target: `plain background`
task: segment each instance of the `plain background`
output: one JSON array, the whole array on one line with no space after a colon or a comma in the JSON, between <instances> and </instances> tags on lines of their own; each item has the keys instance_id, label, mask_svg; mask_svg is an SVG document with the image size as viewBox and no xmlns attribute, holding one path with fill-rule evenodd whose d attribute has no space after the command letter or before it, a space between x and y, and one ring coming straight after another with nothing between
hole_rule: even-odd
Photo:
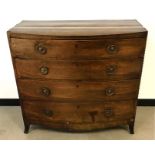
<instances>
[{"instance_id":1,"label":"plain background","mask_svg":"<svg viewBox=\"0 0 155 155\"><path fill-rule=\"evenodd\" d=\"M143 71L140 89L139 98L155 98L155 51L155 22L154 18L155 14L153 0L106 0L108 1L100 0L46 0L41 1L37 0L24 0L26 1L18 0L1 0L0 3L0 65L0 98L18 98L18 95L14 75L10 54L6 32L10 28L22 20L66 20L70 19L74 20L79 19L137 19L143 26L147 28L149 32L146 51Z\"/></svg>"}]
</instances>

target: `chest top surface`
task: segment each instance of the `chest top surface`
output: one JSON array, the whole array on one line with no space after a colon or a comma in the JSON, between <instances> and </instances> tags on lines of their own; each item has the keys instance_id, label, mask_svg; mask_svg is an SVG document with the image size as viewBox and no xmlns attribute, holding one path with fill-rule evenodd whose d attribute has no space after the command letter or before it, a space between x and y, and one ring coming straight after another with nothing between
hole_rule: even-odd
<instances>
[{"instance_id":1,"label":"chest top surface","mask_svg":"<svg viewBox=\"0 0 155 155\"><path fill-rule=\"evenodd\" d=\"M141 35L147 32L147 30L136 20L59 20L55 21L23 21L16 25L11 29L8 31L10 35L35 35L48 36L52 36L61 37L59 36L68 37L77 37L82 36L80 37L87 36L102 36L115 35L128 34L137 35Z\"/></svg>"}]
</instances>

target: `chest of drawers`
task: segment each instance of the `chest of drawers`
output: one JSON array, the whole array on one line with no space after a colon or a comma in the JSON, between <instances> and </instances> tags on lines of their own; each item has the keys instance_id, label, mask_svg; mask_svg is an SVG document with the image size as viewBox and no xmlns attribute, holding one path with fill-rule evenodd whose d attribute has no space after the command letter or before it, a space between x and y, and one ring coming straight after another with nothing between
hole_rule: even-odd
<instances>
[{"instance_id":1,"label":"chest of drawers","mask_svg":"<svg viewBox=\"0 0 155 155\"><path fill-rule=\"evenodd\" d=\"M31 124L39 124L54 129L76 132L96 130L123 125L128 125L130 133L134 133L134 126L136 111L136 105L138 94L145 48L147 34L147 30L135 20L100 20L98 21L23 21L8 31L8 39L12 57L16 80L21 106L25 128L25 133L28 133Z\"/></svg>"}]
</instances>

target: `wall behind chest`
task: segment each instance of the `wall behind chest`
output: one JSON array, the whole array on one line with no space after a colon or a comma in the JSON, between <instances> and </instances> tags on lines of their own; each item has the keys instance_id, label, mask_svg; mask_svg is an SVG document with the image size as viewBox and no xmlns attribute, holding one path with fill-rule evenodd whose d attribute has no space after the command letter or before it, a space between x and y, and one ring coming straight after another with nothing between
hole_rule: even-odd
<instances>
[{"instance_id":1,"label":"wall behind chest","mask_svg":"<svg viewBox=\"0 0 155 155\"><path fill-rule=\"evenodd\" d=\"M155 28L154 15L153 0L136 0L116 0L110 0L106 1L102 0L67 0L62 1L62 0L27 0L26 1L16 0L12 1L6 0L0 3L0 22L1 20L0 29L0 69L1 73L0 78L0 98L18 98L18 95L15 80L11 59L7 38L6 31L22 20L51 20L84 19L137 19L141 23L149 30L148 38L143 71L140 89L139 98L155 98L155 68L154 70L155 62L154 60L155 56L155 44L153 44L155 41Z\"/></svg>"}]
</instances>

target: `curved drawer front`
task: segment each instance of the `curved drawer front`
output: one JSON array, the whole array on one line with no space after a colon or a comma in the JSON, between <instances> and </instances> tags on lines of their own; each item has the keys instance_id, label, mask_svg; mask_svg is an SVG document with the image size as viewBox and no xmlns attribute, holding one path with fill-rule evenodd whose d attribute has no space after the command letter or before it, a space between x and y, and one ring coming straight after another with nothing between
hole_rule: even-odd
<instances>
[{"instance_id":1,"label":"curved drawer front","mask_svg":"<svg viewBox=\"0 0 155 155\"><path fill-rule=\"evenodd\" d=\"M47 100L51 99L55 100L78 101L82 100L87 101L102 101L107 100L134 99L138 97L139 80L134 80L118 81L120 82L115 81L107 83L109 82L104 82L74 81L62 81L42 80L25 80L19 79L18 83L20 96L23 99L34 99Z\"/></svg>"},{"instance_id":2,"label":"curved drawer front","mask_svg":"<svg viewBox=\"0 0 155 155\"><path fill-rule=\"evenodd\" d=\"M136 78L140 78L142 65L142 59L138 58L140 59L131 59L125 60L109 59L92 61L92 60L82 61L78 61L78 60L74 61L70 60L71 61L48 61L34 60L30 60L16 59L15 63L16 67L17 73L18 78L28 78L35 79L39 78L46 79L61 79L82 80L89 80L93 79L106 80L112 80L110 79L116 80L129 79Z\"/></svg>"},{"instance_id":3,"label":"curved drawer front","mask_svg":"<svg viewBox=\"0 0 155 155\"><path fill-rule=\"evenodd\" d=\"M93 40L36 40L22 39L12 38L11 40L11 44L12 56L14 57L31 58L46 59L44 58L63 59L97 59L117 57L143 57L144 52L145 48L145 43L146 39L144 38L121 39L115 39Z\"/></svg>"},{"instance_id":4,"label":"curved drawer front","mask_svg":"<svg viewBox=\"0 0 155 155\"><path fill-rule=\"evenodd\" d=\"M89 103L80 103L54 102L46 101L48 102L32 101L25 101L22 103L24 108L24 112L27 118L33 121L38 120L41 122L59 123L63 123L66 127L70 125L70 123L76 124L77 123L97 123L102 122L100 123L111 121L127 119L133 118L133 116L135 109L135 101L131 100L126 100L128 101L110 102Z\"/></svg>"}]
</instances>

